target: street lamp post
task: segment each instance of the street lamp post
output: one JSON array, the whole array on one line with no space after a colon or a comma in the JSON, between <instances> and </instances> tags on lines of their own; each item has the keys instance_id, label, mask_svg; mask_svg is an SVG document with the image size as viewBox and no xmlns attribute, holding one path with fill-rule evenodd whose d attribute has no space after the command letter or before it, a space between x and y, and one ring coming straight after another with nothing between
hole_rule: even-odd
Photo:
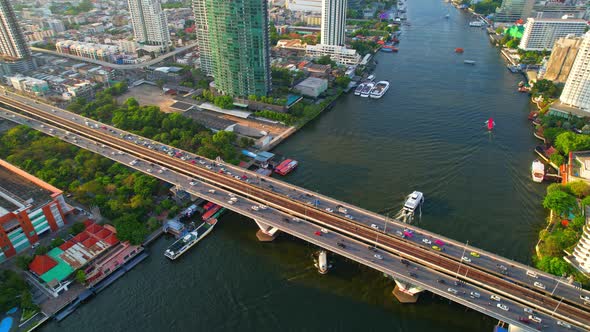
<instances>
[{"instance_id":1,"label":"street lamp post","mask_svg":"<svg viewBox=\"0 0 590 332\"><path fill-rule=\"evenodd\" d=\"M464 255L469 242L467 239L466 244L464 247L464 249L460 259L460 263L457 270L455 278L457 279L459 273L463 260Z\"/></svg>"}]
</instances>

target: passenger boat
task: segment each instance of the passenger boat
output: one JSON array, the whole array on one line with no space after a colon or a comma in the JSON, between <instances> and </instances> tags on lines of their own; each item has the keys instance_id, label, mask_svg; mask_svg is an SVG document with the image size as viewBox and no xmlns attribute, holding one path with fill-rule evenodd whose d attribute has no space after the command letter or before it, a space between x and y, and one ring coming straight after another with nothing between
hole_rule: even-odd
<instances>
[{"instance_id":1,"label":"passenger boat","mask_svg":"<svg viewBox=\"0 0 590 332\"><path fill-rule=\"evenodd\" d=\"M374 88L375 84L371 82L369 83L367 83L365 87L361 92L360 96L363 97L369 97L371 90Z\"/></svg>"},{"instance_id":2,"label":"passenger boat","mask_svg":"<svg viewBox=\"0 0 590 332\"><path fill-rule=\"evenodd\" d=\"M545 168L544 164L537 159L537 160L533 161L531 168L531 175L534 182L540 183L543 181L545 173Z\"/></svg>"},{"instance_id":3,"label":"passenger boat","mask_svg":"<svg viewBox=\"0 0 590 332\"><path fill-rule=\"evenodd\" d=\"M486 23L485 23L481 21L473 21L469 23L469 26L472 27L481 27L485 26Z\"/></svg>"},{"instance_id":4,"label":"passenger boat","mask_svg":"<svg viewBox=\"0 0 590 332\"><path fill-rule=\"evenodd\" d=\"M355 95L359 96L364 88L366 87L366 83L361 83L361 85L360 83L356 89L355 88L354 95Z\"/></svg>"},{"instance_id":5,"label":"passenger boat","mask_svg":"<svg viewBox=\"0 0 590 332\"><path fill-rule=\"evenodd\" d=\"M466 64L475 65L476 62L473 60L464 60L465 65Z\"/></svg>"},{"instance_id":6,"label":"passenger boat","mask_svg":"<svg viewBox=\"0 0 590 332\"><path fill-rule=\"evenodd\" d=\"M389 84L390 85L388 81L379 81L371 91L370 93L370 97L372 98L376 98L376 99L380 98L386 93L389 88Z\"/></svg>"},{"instance_id":7,"label":"passenger boat","mask_svg":"<svg viewBox=\"0 0 590 332\"><path fill-rule=\"evenodd\" d=\"M286 159L278 165L275 169L275 173L277 173L281 175L286 175L296 168L298 164L299 163L295 160L290 159Z\"/></svg>"},{"instance_id":8,"label":"passenger boat","mask_svg":"<svg viewBox=\"0 0 590 332\"><path fill-rule=\"evenodd\" d=\"M408 196L404 205L403 209L406 211L410 212L414 212L420 205L424 203L424 197L423 193L418 191L414 191L409 195Z\"/></svg>"},{"instance_id":9,"label":"passenger boat","mask_svg":"<svg viewBox=\"0 0 590 332\"><path fill-rule=\"evenodd\" d=\"M217 219L226 209L218 205L213 205L203 216L203 223L194 230L188 233L176 241L166 249L164 255L170 259L175 260L187 251L211 232L219 219Z\"/></svg>"}]
</instances>

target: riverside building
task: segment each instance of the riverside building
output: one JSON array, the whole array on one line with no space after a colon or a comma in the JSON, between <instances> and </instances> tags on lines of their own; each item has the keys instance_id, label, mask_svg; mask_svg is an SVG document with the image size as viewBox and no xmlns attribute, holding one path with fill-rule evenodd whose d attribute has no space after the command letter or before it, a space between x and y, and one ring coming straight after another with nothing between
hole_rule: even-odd
<instances>
[{"instance_id":1,"label":"riverside building","mask_svg":"<svg viewBox=\"0 0 590 332\"><path fill-rule=\"evenodd\" d=\"M587 25L587 21L580 19L569 19L565 18L559 19L542 19L528 18L523 35L518 48L528 51L535 51L552 50L554 44L557 39L571 35L576 36L580 36L586 31Z\"/></svg>"}]
</instances>

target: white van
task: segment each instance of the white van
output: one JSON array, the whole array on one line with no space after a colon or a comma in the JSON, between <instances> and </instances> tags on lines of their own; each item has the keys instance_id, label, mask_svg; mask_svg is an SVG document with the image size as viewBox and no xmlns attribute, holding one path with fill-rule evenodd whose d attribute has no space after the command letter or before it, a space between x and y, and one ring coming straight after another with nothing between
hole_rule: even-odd
<instances>
[{"instance_id":1,"label":"white van","mask_svg":"<svg viewBox=\"0 0 590 332\"><path fill-rule=\"evenodd\" d=\"M534 278L538 278L538 276L536 272L529 270L526 271L527 276Z\"/></svg>"}]
</instances>

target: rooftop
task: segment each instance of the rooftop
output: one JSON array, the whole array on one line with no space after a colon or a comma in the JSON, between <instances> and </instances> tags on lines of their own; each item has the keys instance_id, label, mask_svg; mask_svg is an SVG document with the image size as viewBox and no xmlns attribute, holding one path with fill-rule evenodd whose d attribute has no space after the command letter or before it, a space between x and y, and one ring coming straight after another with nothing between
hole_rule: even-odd
<instances>
[{"instance_id":1,"label":"rooftop","mask_svg":"<svg viewBox=\"0 0 590 332\"><path fill-rule=\"evenodd\" d=\"M62 191L18 168L0 159L0 212L2 215L30 205L33 210L52 200L52 196L56 194L60 194Z\"/></svg>"}]
</instances>

